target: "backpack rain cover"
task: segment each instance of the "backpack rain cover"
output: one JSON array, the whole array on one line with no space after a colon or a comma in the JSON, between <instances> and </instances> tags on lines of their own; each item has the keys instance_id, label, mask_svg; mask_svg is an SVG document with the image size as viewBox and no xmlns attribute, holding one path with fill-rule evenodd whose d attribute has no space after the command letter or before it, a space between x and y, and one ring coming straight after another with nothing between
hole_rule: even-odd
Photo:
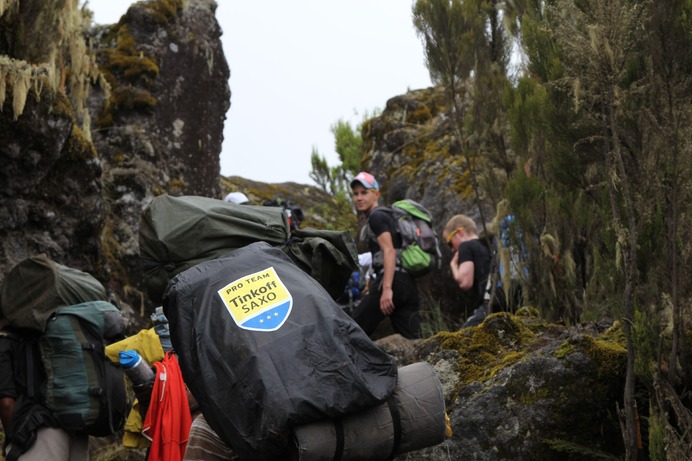
<instances>
[{"instance_id":1,"label":"backpack rain cover","mask_svg":"<svg viewBox=\"0 0 692 461\"><path fill-rule=\"evenodd\" d=\"M163 307L171 327L171 339L177 353L185 381L197 400L210 426L243 460L266 460L283 459L291 441L291 428L298 424L337 417L379 404L392 394L397 382L396 360L380 350L317 282L294 264L284 252L262 241L237 250L221 258L201 263L179 274L171 280L164 294Z\"/></svg>"}]
</instances>

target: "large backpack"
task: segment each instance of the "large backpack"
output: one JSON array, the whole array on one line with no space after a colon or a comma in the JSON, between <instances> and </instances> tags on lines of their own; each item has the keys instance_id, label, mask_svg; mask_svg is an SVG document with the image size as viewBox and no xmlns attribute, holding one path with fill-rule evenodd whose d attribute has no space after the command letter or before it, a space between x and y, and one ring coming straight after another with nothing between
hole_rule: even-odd
<instances>
[{"instance_id":1,"label":"large backpack","mask_svg":"<svg viewBox=\"0 0 692 461\"><path fill-rule=\"evenodd\" d=\"M123 338L124 326L120 312L113 304L103 301L93 301L59 308L47 322L46 331L39 341L44 369L47 377L46 390L46 405L57 418L62 428L70 432L94 436L105 436L113 434L122 428L129 409L123 371L120 367L105 356L105 346Z\"/></svg>"},{"instance_id":2,"label":"large backpack","mask_svg":"<svg viewBox=\"0 0 692 461\"><path fill-rule=\"evenodd\" d=\"M41 395L45 397L44 404L67 431L97 436L105 436L116 432L122 427L129 408L123 371L104 356L104 347L124 337L124 323L117 307L106 301L106 291L102 284L88 273L61 265L42 255L24 259L8 273L3 282L0 308L12 327L32 330L38 334L38 340L32 339L33 347L40 347L41 363L30 363L33 376L40 376L39 370L44 370L47 378Z\"/></svg>"},{"instance_id":3,"label":"large backpack","mask_svg":"<svg viewBox=\"0 0 692 461\"><path fill-rule=\"evenodd\" d=\"M392 214L397 225L397 229L401 237L402 245L397 251L397 266L402 268L415 277L420 277L435 269L439 269L441 262L441 253L439 249L439 241L433 226L431 213L422 205L411 199L404 199L394 203L389 207L381 207L376 210L381 209ZM373 267L383 267L383 255L381 251L373 255ZM371 239L375 238L368 226L367 227Z\"/></svg>"},{"instance_id":4,"label":"large backpack","mask_svg":"<svg viewBox=\"0 0 692 461\"><path fill-rule=\"evenodd\" d=\"M397 381L396 360L378 348L317 282L293 263L286 254L264 242L257 242L236 250L220 258L204 262L175 276L168 285L163 298L163 307L170 324L171 339L178 356L183 376L210 426L233 450L241 459L254 461L284 459L291 444L290 430L298 424L334 418L377 405L393 394Z\"/></svg>"}]
</instances>

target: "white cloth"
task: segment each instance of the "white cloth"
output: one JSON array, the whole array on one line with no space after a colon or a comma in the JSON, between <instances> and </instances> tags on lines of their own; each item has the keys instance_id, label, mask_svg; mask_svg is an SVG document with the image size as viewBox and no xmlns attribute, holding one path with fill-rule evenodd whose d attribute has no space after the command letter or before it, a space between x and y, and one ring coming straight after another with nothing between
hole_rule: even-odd
<instances>
[{"instance_id":1,"label":"white cloth","mask_svg":"<svg viewBox=\"0 0 692 461\"><path fill-rule=\"evenodd\" d=\"M241 192L231 192L225 196L224 201L236 204L245 204L249 203L249 200L245 194Z\"/></svg>"},{"instance_id":2,"label":"white cloth","mask_svg":"<svg viewBox=\"0 0 692 461\"><path fill-rule=\"evenodd\" d=\"M36 441L29 450L19 456L19 461L43 461L47 460L62 461L89 461L88 440L88 436L69 434L62 429L50 427L43 427L38 430ZM7 447L9 452L11 447Z\"/></svg>"}]
</instances>

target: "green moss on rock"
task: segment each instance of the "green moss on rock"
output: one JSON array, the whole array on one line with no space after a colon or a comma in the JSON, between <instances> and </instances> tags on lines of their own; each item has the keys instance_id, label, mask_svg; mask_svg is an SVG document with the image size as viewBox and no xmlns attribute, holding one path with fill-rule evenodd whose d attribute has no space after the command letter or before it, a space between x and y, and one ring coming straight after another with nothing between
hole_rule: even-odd
<instances>
[{"instance_id":1,"label":"green moss on rock","mask_svg":"<svg viewBox=\"0 0 692 461\"><path fill-rule=\"evenodd\" d=\"M97 158L97 152L92 142L88 140L84 133L75 122L63 150L65 158L71 161L86 161Z\"/></svg>"},{"instance_id":2,"label":"green moss on rock","mask_svg":"<svg viewBox=\"0 0 692 461\"><path fill-rule=\"evenodd\" d=\"M110 98L104 103L104 107L96 121L96 125L101 128L112 126L118 113L122 111L139 111L153 109L157 104L156 99L148 90L159 74L159 68L155 60L137 49L137 42L126 24L118 24L111 29L110 35L115 37L115 47L100 50L101 70L111 89Z\"/></svg>"},{"instance_id":3,"label":"green moss on rock","mask_svg":"<svg viewBox=\"0 0 692 461\"><path fill-rule=\"evenodd\" d=\"M159 1L147 3L145 6L152 14L154 21L158 24L163 25L168 23L178 17L182 13L183 7L183 0L157 0Z\"/></svg>"},{"instance_id":4,"label":"green moss on rock","mask_svg":"<svg viewBox=\"0 0 692 461\"><path fill-rule=\"evenodd\" d=\"M454 332L442 332L430 339L439 343L439 348L456 350L459 354L457 365L461 386L467 385L473 382L483 382L495 376L497 372L522 359L525 353L524 346L535 339L537 325L531 326L526 324L519 319L507 313L499 313L489 316L480 326L461 330Z\"/></svg>"}]
</instances>

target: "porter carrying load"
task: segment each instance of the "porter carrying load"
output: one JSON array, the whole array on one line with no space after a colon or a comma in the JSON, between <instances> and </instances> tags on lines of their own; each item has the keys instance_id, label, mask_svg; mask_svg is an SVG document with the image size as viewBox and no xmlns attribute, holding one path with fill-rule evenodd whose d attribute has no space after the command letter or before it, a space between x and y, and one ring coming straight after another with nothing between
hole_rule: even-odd
<instances>
[{"instance_id":1,"label":"porter carrying load","mask_svg":"<svg viewBox=\"0 0 692 461\"><path fill-rule=\"evenodd\" d=\"M39 399L39 403L49 409L62 428L69 432L95 436L106 436L116 433L123 426L128 406L123 371L106 358L104 350L107 345L124 337L125 324L118 308L107 301L106 290L100 282L88 273L56 263L43 254L27 258L16 265L5 277L0 295L2 314L14 328L37 331L37 336L26 334L19 338L26 342L28 348L39 348L41 360L37 362L26 360L28 382L46 373L40 384L40 396L29 396Z\"/></svg>"},{"instance_id":2,"label":"porter carrying load","mask_svg":"<svg viewBox=\"0 0 692 461\"><path fill-rule=\"evenodd\" d=\"M177 275L168 285L163 297L164 312L170 323L172 344L178 353L183 376L210 426L243 460L281 460L293 445L291 429L297 425L325 419L331 419L379 405L393 393L397 382L396 359L382 352L316 281L294 264L286 254L264 242L258 242L232 252L221 258L204 262Z\"/></svg>"}]
</instances>

